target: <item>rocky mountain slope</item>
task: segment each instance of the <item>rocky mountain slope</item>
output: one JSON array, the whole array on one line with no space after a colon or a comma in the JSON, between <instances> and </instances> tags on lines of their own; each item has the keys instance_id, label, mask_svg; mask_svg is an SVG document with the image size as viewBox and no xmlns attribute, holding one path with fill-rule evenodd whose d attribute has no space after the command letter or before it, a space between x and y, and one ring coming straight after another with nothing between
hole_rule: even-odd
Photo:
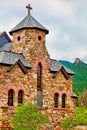
<instances>
[{"instance_id":1,"label":"rocky mountain slope","mask_svg":"<svg viewBox=\"0 0 87 130\"><path fill-rule=\"evenodd\" d=\"M75 63L68 62L70 61L66 61L60 60L59 62L61 63L72 70L76 73L73 77L73 87L77 92L81 92L85 89L87 89L87 64L82 61L78 58L76 58L74 62Z\"/></svg>"}]
</instances>

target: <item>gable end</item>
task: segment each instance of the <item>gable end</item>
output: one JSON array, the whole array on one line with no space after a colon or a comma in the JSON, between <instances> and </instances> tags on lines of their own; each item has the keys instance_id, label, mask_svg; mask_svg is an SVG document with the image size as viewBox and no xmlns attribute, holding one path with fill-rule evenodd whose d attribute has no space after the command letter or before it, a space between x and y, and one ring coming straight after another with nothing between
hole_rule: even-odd
<instances>
[{"instance_id":1,"label":"gable end","mask_svg":"<svg viewBox=\"0 0 87 130\"><path fill-rule=\"evenodd\" d=\"M16 65L18 64L21 69L25 75L26 73L27 75L28 71L21 61L20 59L8 69L7 72L10 72L15 66Z\"/></svg>"},{"instance_id":2,"label":"gable end","mask_svg":"<svg viewBox=\"0 0 87 130\"><path fill-rule=\"evenodd\" d=\"M58 70L58 71L54 73L53 78L54 78L58 75L59 71L60 71L61 71L66 79L69 79L69 75L62 66L60 69L61 70Z\"/></svg>"}]
</instances>

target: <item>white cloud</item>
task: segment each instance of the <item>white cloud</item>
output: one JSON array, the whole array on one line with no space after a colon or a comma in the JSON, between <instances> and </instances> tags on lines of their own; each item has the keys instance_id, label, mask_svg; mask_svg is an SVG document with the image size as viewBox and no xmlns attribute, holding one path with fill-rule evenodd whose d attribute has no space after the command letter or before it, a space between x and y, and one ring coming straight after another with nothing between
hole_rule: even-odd
<instances>
[{"instance_id":1,"label":"white cloud","mask_svg":"<svg viewBox=\"0 0 87 130\"><path fill-rule=\"evenodd\" d=\"M50 32L47 38L46 44L50 54L51 54L51 57L58 59L72 59L75 57L85 58L86 59L87 54L86 50L87 50L87 13L86 15L87 9L87 1L85 0L50 0L43 0L45 1L39 0L14 0L16 1L10 0L0 0L0 31L9 31L24 18L27 14L26 5L27 5L29 1L33 9L31 14L42 24L49 29Z\"/></svg>"}]
</instances>

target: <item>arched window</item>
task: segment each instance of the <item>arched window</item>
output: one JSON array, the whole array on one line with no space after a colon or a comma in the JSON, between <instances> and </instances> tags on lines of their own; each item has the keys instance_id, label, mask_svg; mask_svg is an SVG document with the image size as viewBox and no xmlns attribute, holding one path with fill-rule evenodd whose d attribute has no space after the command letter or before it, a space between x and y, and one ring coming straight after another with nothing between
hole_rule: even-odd
<instances>
[{"instance_id":1,"label":"arched window","mask_svg":"<svg viewBox=\"0 0 87 130\"><path fill-rule=\"evenodd\" d=\"M66 106L66 94L62 94L62 108L65 108Z\"/></svg>"},{"instance_id":2,"label":"arched window","mask_svg":"<svg viewBox=\"0 0 87 130\"><path fill-rule=\"evenodd\" d=\"M42 64L40 62L37 67L37 88L41 88L42 86Z\"/></svg>"},{"instance_id":3,"label":"arched window","mask_svg":"<svg viewBox=\"0 0 87 130\"><path fill-rule=\"evenodd\" d=\"M8 92L8 106L13 106L13 89L10 89Z\"/></svg>"},{"instance_id":4,"label":"arched window","mask_svg":"<svg viewBox=\"0 0 87 130\"><path fill-rule=\"evenodd\" d=\"M37 105L38 107L42 107L42 64L40 63L38 63L37 70Z\"/></svg>"},{"instance_id":5,"label":"arched window","mask_svg":"<svg viewBox=\"0 0 87 130\"><path fill-rule=\"evenodd\" d=\"M55 93L54 98L54 107L57 108L58 108L58 95L59 97L58 93Z\"/></svg>"},{"instance_id":6,"label":"arched window","mask_svg":"<svg viewBox=\"0 0 87 130\"><path fill-rule=\"evenodd\" d=\"M23 91L21 90L19 90L18 95L18 104L22 104L23 102Z\"/></svg>"}]
</instances>

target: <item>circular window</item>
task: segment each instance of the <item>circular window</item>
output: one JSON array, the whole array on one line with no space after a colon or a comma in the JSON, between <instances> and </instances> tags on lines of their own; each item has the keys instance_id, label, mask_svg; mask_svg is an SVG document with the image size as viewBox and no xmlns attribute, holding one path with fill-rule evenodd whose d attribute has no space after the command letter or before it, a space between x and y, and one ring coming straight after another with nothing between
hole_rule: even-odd
<instances>
[{"instance_id":1,"label":"circular window","mask_svg":"<svg viewBox=\"0 0 87 130\"><path fill-rule=\"evenodd\" d=\"M42 37L40 36L38 36L38 40L41 41Z\"/></svg>"},{"instance_id":2,"label":"circular window","mask_svg":"<svg viewBox=\"0 0 87 130\"><path fill-rule=\"evenodd\" d=\"M17 40L20 41L21 37L19 36L18 35Z\"/></svg>"}]
</instances>

